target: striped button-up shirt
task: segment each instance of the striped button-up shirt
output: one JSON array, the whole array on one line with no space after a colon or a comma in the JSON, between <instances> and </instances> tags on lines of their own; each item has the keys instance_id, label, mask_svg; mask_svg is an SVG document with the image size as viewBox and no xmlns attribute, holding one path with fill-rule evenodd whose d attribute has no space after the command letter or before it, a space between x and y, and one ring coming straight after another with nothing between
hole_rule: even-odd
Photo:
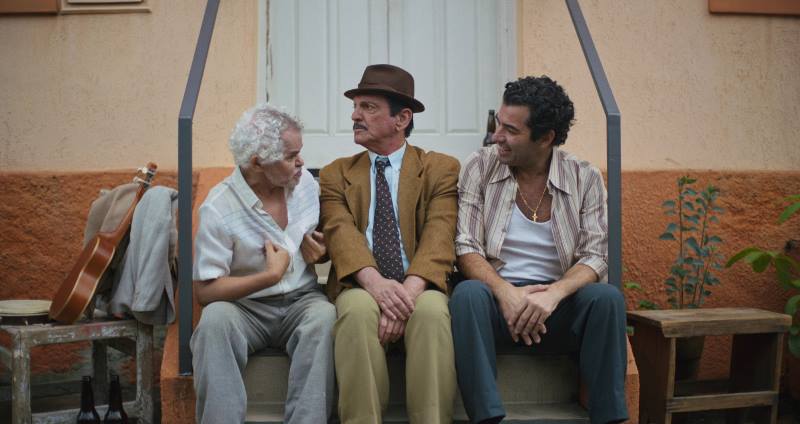
<instances>
[{"instance_id":1,"label":"striped button-up shirt","mask_svg":"<svg viewBox=\"0 0 800 424\"><path fill-rule=\"evenodd\" d=\"M582 264L594 269L602 282L607 276L607 223L606 192L600 170L588 163L554 147L547 183L552 196L551 215L553 236L563 274L576 264ZM508 166L499 162L495 146L482 148L470 156L463 167L458 185L459 191L459 207L456 244L456 254L477 253L484 257L497 271L505 265L499 257L514 206L518 185Z\"/></svg>"}]
</instances>

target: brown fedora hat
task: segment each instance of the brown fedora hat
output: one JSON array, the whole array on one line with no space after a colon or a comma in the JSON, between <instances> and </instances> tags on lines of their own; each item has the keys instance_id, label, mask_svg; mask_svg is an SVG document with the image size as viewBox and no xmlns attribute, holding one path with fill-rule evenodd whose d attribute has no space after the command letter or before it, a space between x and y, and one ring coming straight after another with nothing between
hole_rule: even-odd
<instances>
[{"instance_id":1,"label":"brown fedora hat","mask_svg":"<svg viewBox=\"0 0 800 424\"><path fill-rule=\"evenodd\" d=\"M385 64L376 64L367 66L359 83L357 88L346 91L344 95L351 99L360 94L380 94L393 97L405 103L413 112L418 113L424 111L425 107L422 103L414 98L414 80L412 75L403 69L393 65Z\"/></svg>"}]
</instances>

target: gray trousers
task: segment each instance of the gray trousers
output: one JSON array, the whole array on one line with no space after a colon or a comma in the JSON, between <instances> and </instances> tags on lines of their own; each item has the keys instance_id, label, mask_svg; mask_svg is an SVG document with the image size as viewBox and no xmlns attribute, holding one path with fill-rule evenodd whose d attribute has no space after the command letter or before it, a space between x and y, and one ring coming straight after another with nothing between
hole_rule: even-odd
<instances>
[{"instance_id":1,"label":"gray trousers","mask_svg":"<svg viewBox=\"0 0 800 424\"><path fill-rule=\"evenodd\" d=\"M332 410L335 391L332 332L336 317L335 308L321 291L316 288L312 290L296 291L285 295L259 299L243 299L233 302L214 302L204 307L200 321L191 339L194 371L194 385L197 398L196 417L198 423L240 423L245 421L247 402L243 376L249 354L266 347L285 349L291 359L284 422L289 423L326 423Z\"/></svg>"},{"instance_id":2,"label":"gray trousers","mask_svg":"<svg viewBox=\"0 0 800 424\"><path fill-rule=\"evenodd\" d=\"M587 386L589 398L589 415L592 424L601 424L626 420L628 416L625 400L624 383L627 360L624 298L616 287L603 283L593 283L582 288L561 302L545 323L547 331L539 345L535 344L530 348L550 352L578 352L580 374ZM488 287L480 281L468 280L457 285L450 299L450 306L458 383L466 411L472 423L484 421L499 422L506 414L496 385L496 345L514 344L497 302Z\"/></svg>"}]
</instances>

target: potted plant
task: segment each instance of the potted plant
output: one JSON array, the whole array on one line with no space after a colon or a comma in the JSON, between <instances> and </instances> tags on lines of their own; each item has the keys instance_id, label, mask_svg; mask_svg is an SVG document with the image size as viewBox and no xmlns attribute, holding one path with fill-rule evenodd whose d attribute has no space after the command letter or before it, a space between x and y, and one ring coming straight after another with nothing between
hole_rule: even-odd
<instances>
[{"instance_id":1,"label":"potted plant","mask_svg":"<svg viewBox=\"0 0 800 424\"><path fill-rule=\"evenodd\" d=\"M664 282L668 305L674 309L700 308L711 293L711 287L721 283L715 274L721 268L724 258L718 250L722 240L719 236L712 234L713 227L720 222L718 215L725 211L718 204L720 190L712 184L698 192L692 187L697 180L683 175L677 181L677 197L663 202L664 214L674 217L674 221L669 223L659 239L676 243L676 257L670 267L668 275ZM696 378L704 343L704 337L679 338L676 342L676 380ZM639 304L643 306L647 305L646 301Z\"/></svg>"},{"instance_id":2,"label":"potted plant","mask_svg":"<svg viewBox=\"0 0 800 424\"><path fill-rule=\"evenodd\" d=\"M743 261L751 265L752 270L758 273L764 272L768 269L774 270L778 282L782 288L795 295L790 296L784 308L784 312L793 317L793 322L790 328L787 340L789 350L795 358L800 359L800 292L800 262L790 255L790 241L782 251L772 251L753 246L745 248L733 255L727 263L725 267L732 267L736 262ZM790 203L779 216L777 224L782 224L800 210L800 195L794 195L786 198ZM800 398L800 384L795 382L796 387L792 387L793 396Z\"/></svg>"}]
</instances>

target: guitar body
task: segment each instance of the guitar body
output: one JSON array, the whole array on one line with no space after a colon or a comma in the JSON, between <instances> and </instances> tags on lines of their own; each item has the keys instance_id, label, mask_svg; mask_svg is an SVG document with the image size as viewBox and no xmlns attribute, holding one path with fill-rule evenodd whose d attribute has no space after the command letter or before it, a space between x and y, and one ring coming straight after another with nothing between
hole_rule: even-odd
<instances>
[{"instance_id":1,"label":"guitar body","mask_svg":"<svg viewBox=\"0 0 800 424\"><path fill-rule=\"evenodd\" d=\"M60 322L71 324L78 320L86 309L95 293L98 283L110 264L116 250L116 246L106 234L98 234L87 244L71 270L63 282L71 284L62 284L51 305L49 313L50 318Z\"/></svg>"},{"instance_id":2,"label":"guitar body","mask_svg":"<svg viewBox=\"0 0 800 424\"><path fill-rule=\"evenodd\" d=\"M147 180L139 180L142 183L131 206L119 226L114 232L97 234L85 247L53 298L49 311L49 318L64 323L71 324L80 319L93 297L100 281L112 261L118 245L129 229L135 207L155 173L156 164L148 164Z\"/></svg>"}]
</instances>

